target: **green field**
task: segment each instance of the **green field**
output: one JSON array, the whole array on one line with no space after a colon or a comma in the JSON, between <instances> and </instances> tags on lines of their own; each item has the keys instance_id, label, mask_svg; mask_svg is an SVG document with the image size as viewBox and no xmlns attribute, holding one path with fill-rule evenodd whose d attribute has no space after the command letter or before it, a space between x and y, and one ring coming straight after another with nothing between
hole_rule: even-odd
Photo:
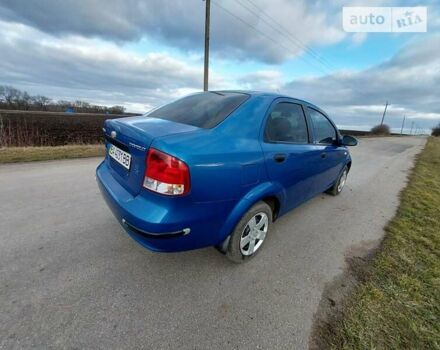
<instances>
[{"instance_id":1,"label":"green field","mask_svg":"<svg viewBox=\"0 0 440 350\"><path fill-rule=\"evenodd\" d=\"M401 194L401 203L396 215L386 228L386 234L382 244L362 278L362 282L348 299L341 315L320 330L323 347L331 349L440 349L440 138L431 137L424 150L418 158L407 187Z\"/></svg>"}]
</instances>

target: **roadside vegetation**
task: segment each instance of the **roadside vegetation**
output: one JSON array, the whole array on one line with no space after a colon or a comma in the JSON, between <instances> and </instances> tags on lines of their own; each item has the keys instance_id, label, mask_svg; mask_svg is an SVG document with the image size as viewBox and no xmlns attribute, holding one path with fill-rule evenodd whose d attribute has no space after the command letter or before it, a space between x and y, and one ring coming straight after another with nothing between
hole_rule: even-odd
<instances>
[{"instance_id":1,"label":"roadside vegetation","mask_svg":"<svg viewBox=\"0 0 440 350\"><path fill-rule=\"evenodd\" d=\"M346 301L341 314L335 316L330 323L320 329L320 344L329 349L440 349L440 138L431 137L424 150L419 156L406 188L401 195L401 202L396 215L386 228L386 234L383 242L371 261L358 277L360 284Z\"/></svg>"},{"instance_id":2,"label":"roadside vegetation","mask_svg":"<svg viewBox=\"0 0 440 350\"><path fill-rule=\"evenodd\" d=\"M388 125L384 124L380 124L373 127L370 132L372 136L373 135L382 135L382 136L386 135L390 135L390 128Z\"/></svg>"},{"instance_id":3,"label":"roadside vegetation","mask_svg":"<svg viewBox=\"0 0 440 350\"><path fill-rule=\"evenodd\" d=\"M432 136L438 136L436 137L440 136L440 123L432 129Z\"/></svg>"},{"instance_id":4,"label":"roadside vegetation","mask_svg":"<svg viewBox=\"0 0 440 350\"><path fill-rule=\"evenodd\" d=\"M77 114L67 115L62 113L40 112L24 112L20 111L12 112L4 112L0 111L0 147L51 146L60 146L74 144L91 144L104 143L102 128L106 119L115 118L120 117L115 115L91 114Z\"/></svg>"},{"instance_id":5,"label":"roadside vegetation","mask_svg":"<svg viewBox=\"0 0 440 350\"><path fill-rule=\"evenodd\" d=\"M25 162L34 161L80 158L91 157L104 156L105 152L104 146L101 143L96 145L72 145L52 147L10 147L0 148L0 164L5 163Z\"/></svg>"}]
</instances>

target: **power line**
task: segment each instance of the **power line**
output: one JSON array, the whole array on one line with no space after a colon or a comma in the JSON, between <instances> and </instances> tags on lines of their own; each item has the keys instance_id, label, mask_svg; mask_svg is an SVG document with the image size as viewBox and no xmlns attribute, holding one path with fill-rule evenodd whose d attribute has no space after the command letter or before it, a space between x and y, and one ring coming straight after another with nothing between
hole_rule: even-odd
<instances>
[{"instance_id":1,"label":"power line","mask_svg":"<svg viewBox=\"0 0 440 350\"><path fill-rule=\"evenodd\" d=\"M253 25L249 23L242 18L218 3L217 4L217 0L213 1L213 3L234 18L241 22L269 40L274 43L281 46L296 56L298 53L291 51L291 49L267 34L263 32ZM318 69L322 72L328 76L332 73L326 70L325 70L319 66L313 64L301 55L297 56L306 63L317 69ZM272 17L264 13L264 10L260 8L252 2L252 4L263 12L267 17L271 18L275 21ZM352 90L354 90L352 86L349 86L340 81L341 85ZM357 90L358 94L362 94L362 90ZM251 0L246 0L249 1Z\"/></svg>"},{"instance_id":2,"label":"power line","mask_svg":"<svg viewBox=\"0 0 440 350\"><path fill-rule=\"evenodd\" d=\"M256 13L241 3L240 0L236 1L243 7L244 7L255 15L265 23L272 28L282 35L289 37L295 42L294 44L299 47L322 64L325 65L331 69L335 69L335 67L328 61L294 35L285 27L281 25L278 21L267 13L260 7L250 0L245 0L250 4L257 10L261 12L259 13ZM260 13L266 17L270 20L274 22L280 29L275 28L271 22L267 22L263 17L261 19Z\"/></svg>"},{"instance_id":3,"label":"power line","mask_svg":"<svg viewBox=\"0 0 440 350\"><path fill-rule=\"evenodd\" d=\"M271 36L258 29L257 27L251 24L242 18L226 8L217 2L217 0L212 0L212 3L221 9L232 17L239 21L243 24L249 27L273 43L282 47L305 62L306 63L319 70L328 76L332 73L320 67L313 64L301 55L297 56L297 52L292 51L291 48L286 46L281 42L275 39ZM264 10L260 8L249 0L246 1L250 2L257 8L265 15L275 21L275 19L264 12ZM352 90L356 90L351 86L346 85L343 81L339 80L341 85ZM357 93L362 94L362 90L357 90ZM253 14L259 16L254 11ZM314 51L309 48L309 51ZM285 34L281 32L282 35L286 35ZM242 3L241 5L246 8Z\"/></svg>"},{"instance_id":4,"label":"power line","mask_svg":"<svg viewBox=\"0 0 440 350\"><path fill-rule=\"evenodd\" d=\"M303 44L283 27L279 25L284 31L281 30L273 25L272 23L261 17L259 13L257 13L253 10L245 5L239 0L236 0L238 4L250 12L254 15L260 20L278 33L285 37L298 48L308 54L324 66L331 69L334 69L318 55L313 52L313 51ZM262 10L262 14L274 20L267 14Z\"/></svg>"},{"instance_id":5,"label":"power line","mask_svg":"<svg viewBox=\"0 0 440 350\"><path fill-rule=\"evenodd\" d=\"M213 1L213 4L217 6L230 15L236 19L257 32L272 42L283 47L284 48L288 51L295 55L297 54L291 50L290 48L286 46L282 43L276 40L272 37L263 32L256 27L246 21L218 3L216 2L218 1ZM330 73L324 70L319 67L315 66L315 68L321 69L321 70L324 74L328 74ZM304 57L300 56L299 57L307 63L310 64Z\"/></svg>"}]
</instances>

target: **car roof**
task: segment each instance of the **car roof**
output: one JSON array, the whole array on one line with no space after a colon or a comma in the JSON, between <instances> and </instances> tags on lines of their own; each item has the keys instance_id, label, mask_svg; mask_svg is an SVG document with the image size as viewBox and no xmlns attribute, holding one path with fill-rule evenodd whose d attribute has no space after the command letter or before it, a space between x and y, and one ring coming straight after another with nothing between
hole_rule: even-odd
<instances>
[{"instance_id":1,"label":"car roof","mask_svg":"<svg viewBox=\"0 0 440 350\"><path fill-rule=\"evenodd\" d=\"M243 93L252 96L270 97L274 99L279 98L288 98L308 105L320 111L325 113L322 109L315 105L307 101L282 94L273 92L269 92L250 90L218 90L214 91L211 92L239 93Z\"/></svg>"}]
</instances>

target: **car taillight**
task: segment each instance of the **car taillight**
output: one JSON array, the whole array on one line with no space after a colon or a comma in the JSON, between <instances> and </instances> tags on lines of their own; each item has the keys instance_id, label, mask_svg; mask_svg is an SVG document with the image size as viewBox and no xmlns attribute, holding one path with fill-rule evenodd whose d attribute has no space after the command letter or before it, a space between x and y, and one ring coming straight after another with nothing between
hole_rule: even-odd
<instances>
[{"instance_id":1,"label":"car taillight","mask_svg":"<svg viewBox=\"0 0 440 350\"><path fill-rule=\"evenodd\" d=\"M190 186L189 168L185 163L177 158L153 148L150 148L147 153L146 168L143 185L146 189L166 195L182 195L189 192Z\"/></svg>"}]
</instances>

